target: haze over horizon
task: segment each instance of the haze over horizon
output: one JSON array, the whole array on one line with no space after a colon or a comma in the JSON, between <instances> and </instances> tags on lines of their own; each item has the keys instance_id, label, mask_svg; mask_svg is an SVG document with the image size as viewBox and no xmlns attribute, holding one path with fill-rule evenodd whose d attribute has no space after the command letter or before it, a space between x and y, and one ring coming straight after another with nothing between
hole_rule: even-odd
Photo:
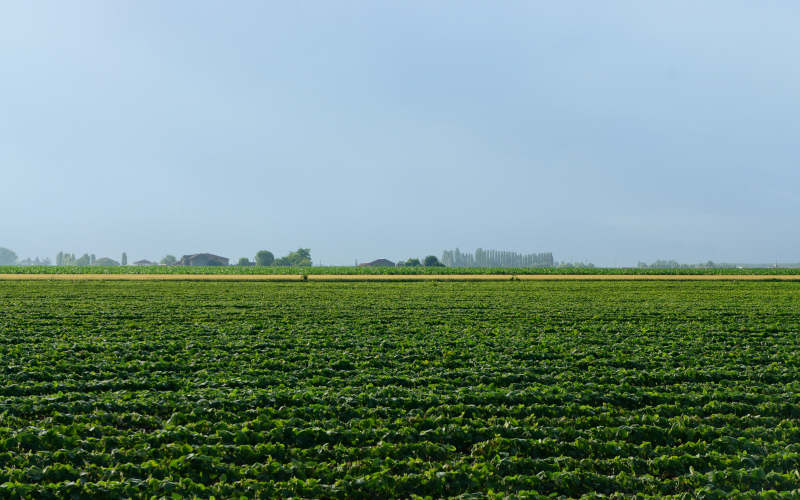
<instances>
[{"instance_id":1,"label":"haze over horizon","mask_svg":"<svg viewBox=\"0 0 800 500\"><path fill-rule=\"evenodd\" d=\"M237 260L267 248L279 256L301 247L311 248L314 264L349 265L383 257L396 260L480 247L524 252L552 252L557 261L589 261L605 267L662 259L747 263L800 262L800 233L796 232L800 178L800 69L796 63L800 4L792 2L547 3L511 2L502 5L464 2L374 4L367 2L304 5L256 2L79 2L7 2L0 7L0 104L0 244L22 257L54 257L58 251L157 260L168 254L212 252Z\"/></svg>"}]
</instances>

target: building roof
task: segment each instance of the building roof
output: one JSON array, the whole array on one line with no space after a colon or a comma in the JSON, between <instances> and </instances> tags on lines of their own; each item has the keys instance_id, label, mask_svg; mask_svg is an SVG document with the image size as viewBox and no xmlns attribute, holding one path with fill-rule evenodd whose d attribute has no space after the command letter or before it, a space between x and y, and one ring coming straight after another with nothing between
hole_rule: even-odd
<instances>
[{"instance_id":1,"label":"building roof","mask_svg":"<svg viewBox=\"0 0 800 500\"><path fill-rule=\"evenodd\" d=\"M196 253L198 254L185 255L179 260L178 265L185 265L189 264L197 259L200 259L208 261L213 261L221 263L226 265L230 262L228 258L208 253Z\"/></svg>"},{"instance_id":2,"label":"building roof","mask_svg":"<svg viewBox=\"0 0 800 500\"><path fill-rule=\"evenodd\" d=\"M228 258L223 257L216 255L208 253L197 253L195 254L185 255L181 258L188 259L195 258L201 256L210 258L228 260Z\"/></svg>"}]
</instances>

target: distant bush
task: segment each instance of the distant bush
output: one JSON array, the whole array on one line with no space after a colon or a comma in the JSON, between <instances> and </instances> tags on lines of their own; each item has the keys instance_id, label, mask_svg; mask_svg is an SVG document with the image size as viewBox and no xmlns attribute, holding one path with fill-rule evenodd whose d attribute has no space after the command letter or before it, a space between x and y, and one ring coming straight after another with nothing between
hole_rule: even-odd
<instances>
[{"instance_id":1,"label":"distant bush","mask_svg":"<svg viewBox=\"0 0 800 500\"><path fill-rule=\"evenodd\" d=\"M262 250L256 253L255 260L256 265L263 266L272 266L275 260L273 253L267 250Z\"/></svg>"},{"instance_id":2,"label":"distant bush","mask_svg":"<svg viewBox=\"0 0 800 500\"><path fill-rule=\"evenodd\" d=\"M274 265L278 266L301 267L305 267L312 266L310 251L308 248L299 248L298 250L276 260L275 259Z\"/></svg>"},{"instance_id":3,"label":"distant bush","mask_svg":"<svg viewBox=\"0 0 800 500\"><path fill-rule=\"evenodd\" d=\"M404 262L403 261L399 262L398 262L397 266L402 267L418 267L422 265L421 261L417 258L410 258Z\"/></svg>"},{"instance_id":4,"label":"distant bush","mask_svg":"<svg viewBox=\"0 0 800 500\"><path fill-rule=\"evenodd\" d=\"M444 267L444 264L441 263L436 256L430 255L424 258L424 266L427 267Z\"/></svg>"}]
</instances>

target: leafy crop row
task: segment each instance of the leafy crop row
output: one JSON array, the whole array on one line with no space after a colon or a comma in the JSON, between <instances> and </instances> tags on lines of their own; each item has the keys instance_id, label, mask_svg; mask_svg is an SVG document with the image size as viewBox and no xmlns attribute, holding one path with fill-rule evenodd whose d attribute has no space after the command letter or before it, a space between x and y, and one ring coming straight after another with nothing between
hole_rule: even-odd
<instances>
[{"instance_id":1,"label":"leafy crop row","mask_svg":"<svg viewBox=\"0 0 800 500\"><path fill-rule=\"evenodd\" d=\"M768 282L437 282L410 283L40 282L0 282L0 497L269 497L358 498L478 496L499 497L623 495L725 498L800 494L800 352L796 348L800 324L800 284Z\"/></svg>"},{"instance_id":2,"label":"leafy crop row","mask_svg":"<svg viewBox=\"0 0 800 500\"><path fill-rule=\"evenodd\" d=\"M404 275L435 274L518 275L536 274L547 275L793 275L800 274L800 268L753 268L749 269L721 268L652 269L648 268L579 268L559 267L537 268L470 268L448 267L367 267L353 266L273 267L255 266L0 266L0 273L15 274L203 274L282 275L323 274L336 275Z\"/></svg>"}]
</instances>

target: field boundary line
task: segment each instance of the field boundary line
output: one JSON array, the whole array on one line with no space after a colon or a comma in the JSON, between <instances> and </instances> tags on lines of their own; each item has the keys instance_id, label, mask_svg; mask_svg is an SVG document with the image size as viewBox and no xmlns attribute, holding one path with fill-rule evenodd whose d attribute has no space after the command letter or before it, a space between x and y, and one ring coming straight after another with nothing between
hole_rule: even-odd
<instances>
[{"instance_id":1,"label":"field boundary line","mask_svg":"<svg viewBox=\"0 0 800 500\"><path fill-rule=\"evenodd\" d=\"M595 274L540 274L532 275L518 274L514 275L492 274L374 274L370 275L282 274L264 275L246 274L48 274L0 274L0 281L38 281L42 280L77 281L284 281L288 282L303 281L443 281L629 281L633 280L682 281L719 281L723 280L746 281L800 281L800 275L697 275Z\"/></svg>"}]
</instances>

